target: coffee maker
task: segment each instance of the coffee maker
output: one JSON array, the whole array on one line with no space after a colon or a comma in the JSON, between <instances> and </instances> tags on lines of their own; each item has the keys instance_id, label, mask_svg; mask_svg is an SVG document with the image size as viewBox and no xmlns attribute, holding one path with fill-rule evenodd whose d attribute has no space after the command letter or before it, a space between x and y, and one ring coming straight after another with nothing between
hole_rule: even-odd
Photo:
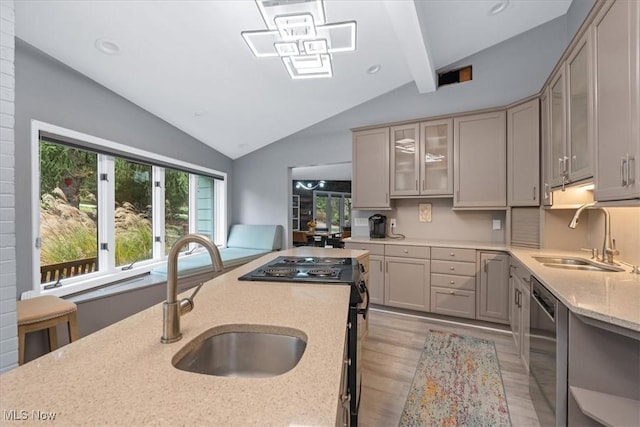
<instances>
[{"instance_id":1,"label":"coffee maker","mask_svg":"<svg viewBox=\"0 0 640 427\"><path fill-rule=\"evenodd\" d=\"M378 214L376 214L369 217L369 234L370 238L386 238L386 216Z\"/></svg>"}]
</instances>

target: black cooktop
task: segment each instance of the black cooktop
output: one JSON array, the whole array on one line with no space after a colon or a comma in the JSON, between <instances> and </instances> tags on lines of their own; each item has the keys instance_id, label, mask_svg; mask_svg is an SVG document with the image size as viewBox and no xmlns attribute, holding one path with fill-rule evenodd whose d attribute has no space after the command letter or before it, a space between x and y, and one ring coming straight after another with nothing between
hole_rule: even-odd
<instances>
[{"instance_id":1,"label":"black cooktop","mask_svg":"<svg viewBox=\"0 0 640 427\"><path fill-rule=\"evenodd\" d=\"M301 257L281 256L262 266L238 278L239 280L252 281L278 281L340 283L354 283L358 281L359 277L359 264L350 258L310 257Z\"/></svg>"}]
</instances>

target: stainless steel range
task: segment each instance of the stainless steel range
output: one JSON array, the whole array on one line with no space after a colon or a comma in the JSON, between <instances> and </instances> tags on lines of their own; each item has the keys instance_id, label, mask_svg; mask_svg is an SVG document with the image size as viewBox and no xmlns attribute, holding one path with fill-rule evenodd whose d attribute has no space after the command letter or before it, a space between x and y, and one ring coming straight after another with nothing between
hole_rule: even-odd
<instances>
[{"instance_id":1,"label":"stainless steel range","mask_svg":"<svg viewBox=\"0 0 640 427\"><path fill-rule=\"evenodd\" d=\"M357 426L361 386L361 340L362 322L367 317L369 302L369 293L362 276L362 269L356 258L310 257L293 257L281 256L237 279L245 281L262 281L285 282L350 286L351 290L347 328L347 350L348 358L345 362L347 369L347 394L341 398L348 403L349 414L348 421L350 426Z\"/></svg>"}]
</instances>

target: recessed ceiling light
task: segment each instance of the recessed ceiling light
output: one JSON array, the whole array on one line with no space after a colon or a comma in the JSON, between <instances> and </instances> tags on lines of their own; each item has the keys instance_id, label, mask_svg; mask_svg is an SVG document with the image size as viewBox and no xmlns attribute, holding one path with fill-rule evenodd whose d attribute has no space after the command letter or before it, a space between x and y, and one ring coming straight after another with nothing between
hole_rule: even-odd
<instances>
[{"instance_id":1,"label":"recessed ceiling light","mask_svg":"<svg viewBox=\"0 0 640 427\"><path fill-rule=\"evenodd\" d=\"M109 55L116 55L120 53L120 47L115 41L108 39L104 38L96 39L95 46L96 48L103 53Z\"/></svg>"},{"instance_id":2,"label":"recessed ceiling light","mask_svg":"<svg viewBox=\"0 0 640 427\"><path fill-rule=\"evenodd\" d=\"M372 74L374 74L380 71L381 68L380 65L376 64L371 66L367 69L367 73Z\"/></svg>"},{"instance_id":3,"label":"recessed ceiling light","mask_svg":"<svg viewBox=\"0 0 640 427\"><path fill-rule=\"evenodd\" d=\"M509 5L509 0L501 0L496 3L490 8L489 13L491 15L497 15L504 11Z\"/></svg>"}]
</instances>

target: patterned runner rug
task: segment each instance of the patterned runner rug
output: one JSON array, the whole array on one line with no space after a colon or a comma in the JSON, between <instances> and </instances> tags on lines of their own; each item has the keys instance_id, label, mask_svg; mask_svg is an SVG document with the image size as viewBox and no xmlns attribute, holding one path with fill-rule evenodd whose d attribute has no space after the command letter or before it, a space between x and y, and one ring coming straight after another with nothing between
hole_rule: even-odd
<instances>
[{"instance_id":1,"label":"patterned runner rug","mask_svg":"<svg viewBox=\"0 0 640 427\"><path fill-rule=\"evenodd\" d=\"M505 393L494 343L483 339L430 330L412 384L399 424L401 426L511 426Z\"/></svg>"}]
</instances>

